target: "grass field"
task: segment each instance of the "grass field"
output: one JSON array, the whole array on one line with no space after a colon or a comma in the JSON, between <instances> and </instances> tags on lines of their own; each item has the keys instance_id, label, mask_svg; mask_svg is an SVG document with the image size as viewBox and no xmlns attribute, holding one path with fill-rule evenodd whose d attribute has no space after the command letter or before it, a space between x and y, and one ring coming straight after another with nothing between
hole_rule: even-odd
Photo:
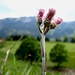
<instances>
[{"instance_id":1,"label":"grass field","mask_svg":"<svg viewBox=\"0 0 75 75\"><path fill-rule=\"evenodd\" d=\"M14 41L6 41L3 48L0 48L0 69L3 63L3 59L5 58L6 52L6 51L12 47L12 48L9 55L5 68L4 73L3 75L40 75L41 73L41 68L39 65L38 67L36 63L35 66L30 64L30 63L23 61L25 62L19 61L18 61L14 58L14 54L15 52L19 47L22 42L23 41L16 41L18 42ZM68 57L69 55L68 60L68 61L62 64L64 66L71 69L75 69L75 43L66 43L60 42L62 43L66 46L65 47L68 51ZM54 63L50 62L49 57L49 55L50 51L57 42L46 42L46 48L47 58L47 62L46 62L48 69L49 67L54 65ZM51 75L52 74L48 71L50 70L47 70L47 75ZM53 75L63 75L61 74L60 74L57 72Z\"/></svg>"},{"instance_id":2,"label":"grass field","mask_svg":"<svg viewBox=\"0 0 75 75\"><path fill-rule=\"evenodd\" d=\"M63 62L63 66L70 68L75 69L75 64L74 66L75 62L75 43L67 43L59 42L63 44L64 44L66 49L68 52L68 61L64 63ZM47 58L49 62L49 53L50 51L57 42L46 42L46 46Z\"/></svg>"}]
</instances>

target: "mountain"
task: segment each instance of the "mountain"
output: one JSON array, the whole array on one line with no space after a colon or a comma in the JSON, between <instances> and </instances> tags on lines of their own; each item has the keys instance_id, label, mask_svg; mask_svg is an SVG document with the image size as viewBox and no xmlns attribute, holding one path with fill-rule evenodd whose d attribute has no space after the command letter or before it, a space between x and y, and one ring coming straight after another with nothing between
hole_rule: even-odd
<instances>
[{"instance_id":1,"label":"mountain","mask_svg":"<svg viewBox=\"0 0 75 75\"><path fill-rule=\"evenodd\" d=\"M59 25L58 28L54 29L50 31L49 31L48 35L51 37L59 38L60 37L65 37L66 36L71 37L75 36L75 21L72 21L68 22L64 22Z\"/></svg>"},{"instance_id":2,"label":"mountain","mask_svg":"<svg viewBox=\"0 0 75 75\"><path fill-rule=\"evenodd\" d=\"M26 17L14 18L10 18L0 19L0 37L5 38L13 34L21 34L19 35L29 34L33 36L40 36L39 30L38 30L37 26L37 22L35 17L34 16L32 17ZM54 29L49 31L46 36L51 37L49 38L54 38L65 37L66 36L71 37L75 35L75 21L70 21L72 22L65 22L61 23L58 27Z\"/></svg>"},{"instance_id":3,"label":"mountain","mask_svg":"<svg viewBox=\"0 0 75 75\"><path fill-rule=\"evenodd\" d=\"M13 34L22 34L20 35L25 34L30 34L34 36L39 35L39 32L37 28L37 25L35 17L21 17L19 18L7 18L0 20L0 37L5 37L9 36Z\"/></svg>"}]
</instances>

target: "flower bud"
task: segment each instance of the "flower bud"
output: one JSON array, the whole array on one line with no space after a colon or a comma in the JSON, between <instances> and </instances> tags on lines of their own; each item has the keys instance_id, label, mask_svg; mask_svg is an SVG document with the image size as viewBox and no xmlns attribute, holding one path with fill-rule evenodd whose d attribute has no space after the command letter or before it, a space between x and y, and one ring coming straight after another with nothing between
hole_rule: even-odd
<instances>
[{"instance_id":1,"label":"flower bud","mask_svg":"<svg viewBox=\"0 0 75 75\"><path fill-rule=\"evenodd\" d=\"M42 18L44 14L44 9L40 9L37 17L38 21L39 26L42 22Z\"/></svg>"},{"instance_id":2,"label":"flower bud","mask_svg":"<svg viewBox=\"0 0 75 75\"><path fill-rule=\"evenodd\" d=\"M50 9L49 10L49 11L46 17L46 19L51 20L55 14L56 10L52 8Z\"/></svg>"},{"instance_id":3,"label":"flower bud","mask_svg":"<svg viewBox=\"0 0 75 75\"><path fill-rule=\"evenodd\" d=\"M41 18L41 20L44 14L44 9L40 9L38 14L38 18Z\"/></svg>"},{"instance_id":4,"label":"flower bud","mask_svg":"<svg viewBox=\"0 0 75 75\"><path fill-rule=\"evenodd\" d=\"M57 25L59 24L64 21L63 20L63 19L59 17L54 21Z\"/></svg>"}]
</instances>

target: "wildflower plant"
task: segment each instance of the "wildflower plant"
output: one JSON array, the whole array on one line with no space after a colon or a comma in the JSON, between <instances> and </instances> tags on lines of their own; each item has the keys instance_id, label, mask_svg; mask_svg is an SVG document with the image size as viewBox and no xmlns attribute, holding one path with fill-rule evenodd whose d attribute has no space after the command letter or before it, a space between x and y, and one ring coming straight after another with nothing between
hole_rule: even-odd
<instances>
[{"instance_id":1,"label":"wildflower plant","mask_svg":"<svg viewBox=\"0 0 75 75\"><path fill-rule=\"evenodd\" d=\"M37 17L37 22L38 28L40 32L41 36L41 45L40 43L41 47L42 61L42 75L46 75L46 57L45 44L45 36L49 30L54 29L57 27L58 27L59 24L63 22L63 19L59 17L56 19L54 19L54 14L55 16L56 10L52 8L50 10L49 8L48 14L47 12L46 16L44 16L45 10L44 9L40 9L38 14Z\"/></svg>"}]
</instances>

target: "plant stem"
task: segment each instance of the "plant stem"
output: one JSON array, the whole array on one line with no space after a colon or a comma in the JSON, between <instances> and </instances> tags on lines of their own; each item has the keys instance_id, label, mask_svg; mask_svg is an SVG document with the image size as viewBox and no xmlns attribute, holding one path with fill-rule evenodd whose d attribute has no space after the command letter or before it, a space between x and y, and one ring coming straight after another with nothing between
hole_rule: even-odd
<instances>
[{"instance_id":1,"label":"plant stem","mask_svg":"<svg viewBox=\"0 0 75 75\"><path fill-rule=\"evenodd\" d=\"M6 62L8 58L10 51L10 49L8 50L7 51L3 64L1 69L2 73L6 64Z\"/></svg>"},{"instance_id":2,"label":"plant stem","mask_svg":"<svg viewBox=\"0 0 75 75\"><path fill-rule=\"evenodd\" d=\"M42 75L46 75L46 57L45 44L45 36L42 32L41 37L41 48L42 60Z\"/></svg>"}]
</instances>

